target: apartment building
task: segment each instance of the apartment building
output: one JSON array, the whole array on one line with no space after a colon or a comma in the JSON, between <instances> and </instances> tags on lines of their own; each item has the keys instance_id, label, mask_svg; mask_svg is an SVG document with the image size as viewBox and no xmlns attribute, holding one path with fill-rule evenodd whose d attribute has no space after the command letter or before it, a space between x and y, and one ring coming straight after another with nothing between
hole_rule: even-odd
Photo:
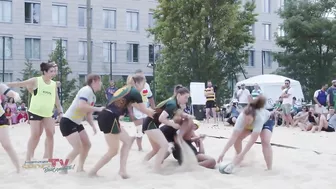
<instances>
[{"instance_id":1,"label":"apartment building","mask_svg":"<svg viewBox=\"0 0 336 189\"><path fill-rule=\"evenodd\" d=\"M22 77L20 73L26 60L31 61L37 70L41 61L47 61L50 54L56 46L56 40L62 39L62 44L66 51L65 56L73 72L73 77L84 80L87 71L86 10L86 0L80 0L72 1L62 0L0 0L0 65L2 64L2 41L5 36L5 81L12 81ZM152 75L152 69L148 67L149 63L154 61L160 46L153 46L153 39L148 36L146 29L156 25L151 10L157 6L157 0L93 0L92 5L92 48L93 58L92 72L108 76L110 72L110 62L112 62L112 71L114 76L124 76L130 74L136 69L143 69L146 75ZM280 8L284 0L256 0L258 17L258 22L250 29L257 40L249 52L250 56L246 68L249 76L258 75L262 73L261 65L264 64L264 73L272 72L277 68L277 64L272 60L271 52L280 50L275 44L274 32L282 32L278 27L281 21L275 12ZM0 69L2 75L2 65Z\"/></svg>"}]
</instances>

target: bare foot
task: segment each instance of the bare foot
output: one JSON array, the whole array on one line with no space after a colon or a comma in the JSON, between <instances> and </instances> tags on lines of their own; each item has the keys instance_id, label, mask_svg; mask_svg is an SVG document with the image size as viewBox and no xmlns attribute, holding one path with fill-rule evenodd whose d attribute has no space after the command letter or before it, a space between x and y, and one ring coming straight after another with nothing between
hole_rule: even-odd
<instances>
[{"instance_id":1,"label":"bare foot","mask_svg":"<svg viewBox=\"0 0 336 189\"><path fill-rule=\"evenodd\" d=\"M142 152L144 150L141 148L139 148L138 151Z\"/></svg>"},{"instance_id":2,"label":"bare foot","mask_svg":"<svg viewBox=\"0 0 336 189\"><path fill-rule=\"evenodd\" d=\"M96 174L98 173L93 172L89 172L91 173L88 173L88 176L92 178L96 177L100 177Z\"/></svg>"},{"instance_id":3,"label":"bare foot","mask_svg":"<svg viewBox=\"0 0 336 189\"><path fill-rule=\"evenodd\" d=\"M84 172L86 171L82 168L79 169L79 168L75 171L78 172Z\"/></svg>"},{"instance_id":4,"label":"bare foot","mask_svg":"<svg viewBox=\"0 0 336 189\"><path fill-rule=\"evenodd\" d=\"M131 177L126 173L119 172L118 174L120 175L122 179L128 179Z\"/></svg>"}]
</instances>

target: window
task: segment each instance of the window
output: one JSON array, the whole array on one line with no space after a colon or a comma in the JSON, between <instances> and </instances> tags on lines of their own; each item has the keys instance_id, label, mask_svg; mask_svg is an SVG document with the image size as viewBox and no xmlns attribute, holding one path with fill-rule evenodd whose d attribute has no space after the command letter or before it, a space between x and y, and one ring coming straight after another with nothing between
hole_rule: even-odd
<instances>
[{"instance_id":1,"label":"window","mask_svg":"<svg viewBox=\"0 0 336 189\"><path fill-rule=\"evenodd\" d=\"M271 40L271 24L263 24L264 36L264 40Z\"/></svg>"},{"instance_id":2,"label":"window","mask_svg":"<svg viewBox=\"0 0 336 189\"><path fill-rule=\"evenodd\" d=\"M38 24L40 23L40 3L25 2L25 23Z\"/></svg>"},{"instance_id":3,"label":"window","mask_svg":"<svg viewBox=\"0 0 336 189\"><path fill-rule=\"evenodd\" d=\"M153 13L149 13L148 16L148 27L151 28L155 26L155 22L154 15Z\"/></svg>"},{"instance_id":4,"label":"window","mask_svg":"<svg viewBox=\"0 0 336 189\"><path fill-rule=\"evenodd\" d=\"M255 57L254 59L255 55L255 51L253 50L249 50L247 51L248 55L248 60L247 64L248 62L247 66L249 66L254 67L255 65Z\"/></svg>"},{"instance_id":5,"label":"window","mask_svg":"<svg viewBox=\"0 0 336 189\"><path fill-rule=\"evenodd\" d=\"M255 31L254 33L255 27L254 23L253 25L249 26L249 31L252 36L254 36Z\"/></svg>"},{"instance_id":6,"label":"window","mask_svg":"<svg viewBox=\"0 0 336 189\"><path fill-rule=\"evenodd\" d=\"M40 54L41 42L39 38L25 38L25 55L26 59L40 59Z\"/></svg>"},{"instance_id":7,"label":"window","mask_svg":"<svg viewBox=\"0 0 336 189\"><path fill-rule=\"evenodd\" d=\"M56 26L66 26L67 24L67 6L63 5L53 5L52 8L52 17L53 25Z\"/></svg>"},{"instance_id":8,"label":"window","mask_svg":"<svg viewBox=\"0 0 336 189\"><path fill-rule=\"evenodd\" d=\"M79 27L87 27L87 11L86 7L80 7L78 8L79 12L78 19L78 23ZM92 15L92 7L91 9L91 17ZM91 20L91 26L92 24L92 18Z\"/></svg>"},{"instance_id":9,"label":"window","mask_svg":"<svg viewBox=\"0 0 336 189\"><path fill-rule=\"evenodd\" d=\"M264 65L269 68L273 67L272 66L273 59L272 54L272 52L270 51L262 51L262 61L263 65Z\"/></svg>"},{"instance_id":10,"label":"window","mask_svg":"<svg viewBox=\"0 0 336 189\"><path fill-rule=\"evenodd\" d=\"M116 11L114 10L110 10L104 9L106 10L103 10L104 27L104 28L111 29L116 29Z\"/></svg>"},{"instance_id":11,"label":"window","mask_svg":"<svg viewBox=\"0 0 336 189\"><path fill-rule=\"evenodd\" d=\"M10 0L0 0L0 22L11 22L12 20L12 1Z\"/></svg>"},{"instance_id":12,"label":"window","mask_svg":"<svg viewBox=\"0 0 336 189\"><path fill-rule=\"evenodd\" d=\"M159 59L161 47L160 45L156 45L150 44L148 48L149 54L149 62L152 63L153 63ZM155 53L155 57L154 55Z\"/></svg>"},{"instance_id":13,"label":"window","mask_svg":"<svg viewBox=\"0 0 336 189\"><path fill-rule=\"evenodd\" d=\"M12 82L13 80L13 74L11 73L4 73L4 81L2 81L2 75L3 77L2 71L1 69L0 73L1 71L0 76L0 80L3 82Z\"/></svg>"},{"instance_id":14,"label":"window","mask_svg":"<svg viewBox=\"0 0 336 189\"><path fill-rule=\"evenodd\" d=\"M65 53L63 55L66 60L67 54L67 40L62 40L62 48L64 49L63 53ZM53 39L53 42L52 51L56 51L55 50L57 46L57 42L61 40L59 39Z\"/></svg>"},{"instance_id":15,"label":"window","mask_svg":"<svg viewBox=\"0 0 336 189\"><path fill-rule=\"evenodd\" d=\"M284 8L286 4L286 0L279 0L280 4L279 2L279 8L282 9Z\"/></svg>"},{"instance_id":16,"label":"window","mask_svg":"<svg viewBox=\"0 0 336 189\"><path fill-rule=\"evenodd\" d=\"M270 13L271 11L271 7L270 0L263 0L263 12L266 13Z\"/></svg>"},{"instance_id":17,"label":"window","mask_svg":"<svg viewBox=\"0 0 336 189\"><path fill-rule=\"evenodd\" d=\"M136 12L127 11L127 30L132 31L138 31L139 29L139 14L140 13Z\"/></svg>"},{"instance_id":18,"label":"window","mask_svg":"<svg viewBox=\"0 0 336 189\"><path fill-rule=\"evenodd\" d=\"M79 86L81 87L85 85L86 81L86 74L79 74Z\"/></svg>"},{"instance_id":19,"label":"window","mask_svg":"<svg viewBox=\"0 0 336 189\"><path fill-rule=\"evenodd\" d=\"M130 62L139 62L139 44L128 44L127 53L127 61Z\"/></svg>"},{"instance_id":20,"label":"window","mask_svg":"<svg viewBox=\"0 0 336 189\"><path fill-rule=\"evenodd\" d=\"M116 61L116 43L114 42L104 42L103 45L103 50L104 62L110 62L111 59L113 63ZM112 58L111 56L112 54Z\"/></svg>"},{"instance_id":21,"label":"window","mask_svg":"<svg viewBox=\"0 0 336 189\"><path fill-rule=\"evenodd\" d=\"M85 41L80 41L79 44L79 60L87 60L87 42Z\"/></svg>"},{"instance_id":22,"label":"window","mask_svg":"<svg viewBox=\"0 0 336 189\"><path fill-rule=\"evenodd\" d=\"M277 36L278 35L280 37L284 37L285 36L285 32L282 26L278 26Z\"/></svg>"},{"instance_id":23,"label":"window","mask_svg":"<svg viewBox=\"0 0 336 189\"><path fill-rule=\"evenodd\" d=\"M12 57L12 38L10 37L6 37L4 38L5 40L5 56L4 58L7 59L11 59ZM1 35L0 38L0 59L3 59L3 37Z\"/></svg>"}]
</instances>

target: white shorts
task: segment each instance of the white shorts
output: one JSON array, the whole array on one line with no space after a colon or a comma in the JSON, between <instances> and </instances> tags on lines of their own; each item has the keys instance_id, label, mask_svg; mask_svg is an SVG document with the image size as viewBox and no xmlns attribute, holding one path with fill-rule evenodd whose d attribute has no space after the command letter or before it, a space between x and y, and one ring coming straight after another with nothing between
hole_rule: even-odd
<instances>
[{"instance_id":1,"label":"white shorts","mask_svg":"<svg viewBox=\"0 0 336 189\"><path fill-rule=\"evenodd\" d=\"M142 125L138 125L140 126L136 126L136 132L135 137L140 138L143 136L142 127Z\"/></svg>"},{"instance_id":2,"label":"white shorts","mask_svg":"<svg viewBox=\"0 0 336 189\"><path fill-rule=\"evenodd\" d=\"M139 119L143 119L147 117L148 116L137 109L133 107L133 113L135 118L139 120Z\"/></svg>"},{"instance_id":3,"label":"white shorts","mask_svg":"<svg viewBox=\"0 0 336 189\"><path fill-rule=\"evenodd\" d=\"M315 112L319 114L327 114L328 112L327 108L323 106L319 107L318 104L315 104Z\"/></svg>"}]
</instances>

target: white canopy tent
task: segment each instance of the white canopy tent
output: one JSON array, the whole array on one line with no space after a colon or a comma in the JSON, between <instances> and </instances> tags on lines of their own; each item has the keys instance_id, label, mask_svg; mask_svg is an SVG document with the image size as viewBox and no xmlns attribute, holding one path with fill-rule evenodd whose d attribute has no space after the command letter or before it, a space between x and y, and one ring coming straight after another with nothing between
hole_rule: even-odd
<instances>
[{"instance_id":1,"label":"white canopy tent","mask_svg":"<svg viewBox=\"0 0 336 189\"><path fill-rule=\"evenodd\" d=\"M304 99L304 98L301 85L299 81L288 78L283 76L271 74L263 74L265 75L260 75L249 78L245 80L239 81L236 85L236 86L240 86L241 84L245 84L249 90L252 86L252 89L255 84L258 84L263 94L268 100L267 104L267 108L268 108L274 104L279 98L282 93L281 86L283 86L286 79L290 80L293 91L294 92L293 97L297 97L295 98L300 101Z\"/></svg>"}]
</instances>

